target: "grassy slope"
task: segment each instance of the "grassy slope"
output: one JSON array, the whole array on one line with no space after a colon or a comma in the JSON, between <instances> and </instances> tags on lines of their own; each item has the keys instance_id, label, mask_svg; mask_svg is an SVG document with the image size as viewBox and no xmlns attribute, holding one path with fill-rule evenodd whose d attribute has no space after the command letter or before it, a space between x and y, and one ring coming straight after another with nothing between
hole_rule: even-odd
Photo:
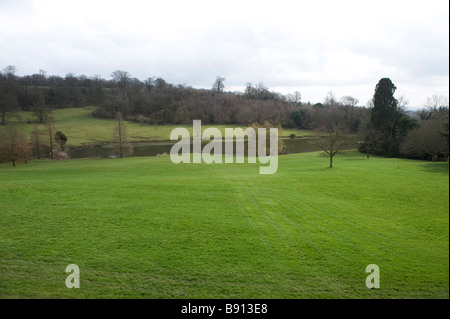
<instances>
[{"instance_id":1,"label":"grassy slope","mask_svg":"<svg viewBox=\"0 0 450 319\"><path fill-rule=\"evenodd\" d=\"M367 160L355 151L337 157L334 169L327 169L328 159L319 152L281 156L277 175L258 175L258 164L173 164L168 157L59 161L36 161L14 168L0 163L0 298L86 298L362 298L449 298L449 188L448 163L434 163L396 159L373 158ZM381 268L381 289L371 291L365 287L365 267L373 262ZM65 267L73 262L81 268L81 289L65 288Z\"/></svg>"},{"instance_id":2,"label":"grassy slope","mask_svg":"<svg viewBox=\"0 0 450 319\"><path fill-rule=\"evenodd\" d=\"M107 142L111 142L114 124L114 120L101 119L89 117L95 107L85 107L83 108L76 108L56 109L51 113L56 129L62 131L68 138L68 144L75 146L85 144ZM169 140L171 131L177 127L184 127L180 125L169 125L157 126L134 123L129 122L127 126L128 128L130 139L132 141ZM21 124L28 137L36 120L32 112L20 112L22 122L26 123L29 119L33 124ZM317 135L317 133L307 130L291 129L287 129L282 131L284 136L288 136L293 133L298 136L313 135ZM202 129L209 127L216 127L220 129L223 135L225 127L238 127L235 125L202 125ZM186 126L192 135L192 125ZM40 128L43 132L44 124L39 124Z\"/></svg>"}]
</instances>

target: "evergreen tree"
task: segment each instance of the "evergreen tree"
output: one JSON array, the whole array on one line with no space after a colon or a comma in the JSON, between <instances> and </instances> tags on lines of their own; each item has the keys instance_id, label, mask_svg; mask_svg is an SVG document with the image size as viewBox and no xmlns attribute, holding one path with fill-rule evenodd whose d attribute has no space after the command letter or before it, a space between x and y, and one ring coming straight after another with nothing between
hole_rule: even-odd
<instances>
[{"instance_id":1,"label":"evergreen tree","mask_svg":"<svg viewBox=\"0 0 450 319\"><path fill-rule=\"evenodd\" d=\"M373 98L373 107L371 112L371 116L370 120L373 127L378 130L382 131L388 136L394 133L394 129L398 111L397 109L398 103L394 96L395 91L396 87L389 78L384 78L380 80L375 89L375 92Z\"/></svg>"},{"instance_id":2,"label":"evergreen tree","mask_svg":"<svg viewBox=\"0 0 450 319\"><path fill-rule=\"evenodd\" d=\"M396 87L389 78L382 78L376 86L373 98L373 107L371 111L370 122L371 126L381 137L381 145L380 150L382 155L394 156L398 155L398 144L397 139L398 121L401 116L398 107L398 102L394 95Z\"/></svg>"}]
</instances>

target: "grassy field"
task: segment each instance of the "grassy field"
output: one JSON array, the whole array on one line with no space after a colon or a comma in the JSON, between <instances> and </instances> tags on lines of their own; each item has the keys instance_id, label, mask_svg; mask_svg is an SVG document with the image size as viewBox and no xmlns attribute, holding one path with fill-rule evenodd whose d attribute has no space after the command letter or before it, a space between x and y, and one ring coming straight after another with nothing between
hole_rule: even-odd
<instances>
[{"instance_id":1,"label":"grassy field","mask_svg":"<svg viewBox=\"0 0 450 319\"><path fill-rule=\"evenodd\" d=\"M62 131L68 138L67 143L74 146L79 146L85 144L108 142L112 140L114 121L106 119L101 119L90 117L94 107L75 108L55 109L50 115L53 119L54 124L57 130ZM171 131L177 127L186 127L192 135L192 125L158 125L158 126L128 122L127 125L131 142L147 141L169 140ZM32 112L20 112L21 126L29 137L34 125L38 123ZM296 129L283 129L283 136L288 136L293 133L299 136L315 136L319 133L311 131ZM202 129L209 127L216 127L221 130L223 136L225 127L239 127L235 125L202 125ZM37 124L42 132L44 129L44 124ZM18 121L12 117L11 122ZM27 124L28 120L32 124Z\"/></svg>"},{"instance_id":2,"label":"grassy field","mask_svg":"<svg viewBox=\"0 0 450 319\"><path fill-rule=\"evenodd\" d=\"M65 161L34 161L14 167L0 163L0 298L449 298L449 164L374 157L367 161L363 154L351 151L336 157L334 169L327 169L328 159L318 152L280 156L278 172L273 175L258 175L259 164L173 164L168 156L118 159L89 159ZM81 289L67 289L65 267L73 263L80 267ZM380 269L380 289L368 289L365 285L367 264L377 264Z\"/></svg>"}]
</instances>

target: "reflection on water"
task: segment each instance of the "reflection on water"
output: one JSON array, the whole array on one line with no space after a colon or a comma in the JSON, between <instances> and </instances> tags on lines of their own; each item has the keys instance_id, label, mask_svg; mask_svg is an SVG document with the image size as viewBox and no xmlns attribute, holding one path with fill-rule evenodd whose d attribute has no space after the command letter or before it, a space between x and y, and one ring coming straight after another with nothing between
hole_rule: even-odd
<instances>
[{"instance_id":1,"label":"reflection on water","mask_svg":"<svg viewBox=\"0 0 450 319\"><path fill-rule=\"evenodd\" d=\"M71 158L87 158L92 157L113 158L118 156L117 147L113 144L100 144L96 145L92 145L84 146L72 149L69 153ZM140 142L132 143L133 147L133 152L130 156L154 156L166 153L170 155L170 151L175 142L165 141L161 142ZM314 139L310 138L296 138L294 139L283 139L284 144L286 147L284 153L288 154L293 153L312 152L321 150L319 146L314 143ZM224 154L224 143L222 142L222 149ZM206 140L203 144L204 145L208 143ZM245 143L245 148L247 147L247 143ZM348 148L352 148L355 146L351 146ZM192 150L192 143L191 145L191 152Z\"/></svg>"}]
</instances>

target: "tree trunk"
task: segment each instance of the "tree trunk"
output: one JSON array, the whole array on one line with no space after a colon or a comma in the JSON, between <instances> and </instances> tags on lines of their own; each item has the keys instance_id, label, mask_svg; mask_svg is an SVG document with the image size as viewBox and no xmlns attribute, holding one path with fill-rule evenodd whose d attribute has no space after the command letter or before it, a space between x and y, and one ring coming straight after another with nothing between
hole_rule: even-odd
<instances>
[{"instance_id":1,"label":"tree trunk","mask_svg":"<svg viewBox=\"0 0 450 319\"><path fill-rule=\"evenodd\" d=\"M37 158L40 159L40 155L39 142L39 138L37 133L35 133L36 144L36 148Z\"/></svg>"},{"instance_id":2,"label":"tree trunk","mask_svg":"<svg viewBox=\"0 0 450 319\"><path fill-rule=\"evenodd\" d=\"M50 158L53 159L54 159L54 155L53 144L52 137L50 137Z\"/></svg>"},{"instance_id":3,"label":"tree trunk","mask_svg":"<svg viewBox=\"0 0 450 319\"><path fill-rule=\"evenodd\" d=\"M330 155L330 166L328 167L332 168L333 166L333 157L334 156Z\"/></svg>"}]
</instances>

